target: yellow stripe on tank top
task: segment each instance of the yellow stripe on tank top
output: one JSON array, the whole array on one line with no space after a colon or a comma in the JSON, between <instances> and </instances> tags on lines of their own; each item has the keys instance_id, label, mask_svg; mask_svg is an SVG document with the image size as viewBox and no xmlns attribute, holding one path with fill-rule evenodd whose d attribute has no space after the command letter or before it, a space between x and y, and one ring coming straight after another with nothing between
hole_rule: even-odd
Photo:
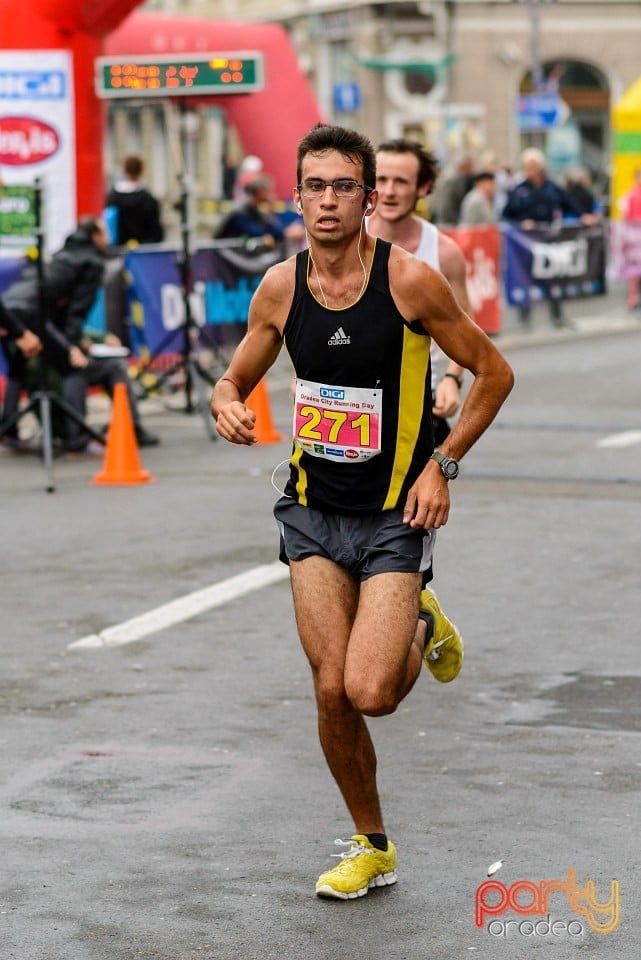
<instances>
[{"instance_id":1,"label":"yellow stripe on tank top","mask_svg":"<svg viewBox=\"0 0 641 960\"><path fill-rule=\"evenodd\" d=\"M397 436L394 460L389 486L383 509L392 509L398 506L398 498L409 469L419 432L423 415L423 406L417 407L417 398L426 397L425 387L430 353L430 337L414 334L405 326L401 365Z\"/></svg>"},{"instance_id":2,"label":"yellow stripe on tank top","mask_svg":"<svg viewBox=\"0 0 641 960\"><path fill-rule=\"evenodd\" d=\"M302 447L295 440L294 445L294 451L291 458L291 464L297 469L298 477L296 484L296 491L299 503L304 506L307 506L307 498L306 494L307 488L307 477L306 470L300 466L300 462L303 452Z\"/></svg>"}]
</instances>

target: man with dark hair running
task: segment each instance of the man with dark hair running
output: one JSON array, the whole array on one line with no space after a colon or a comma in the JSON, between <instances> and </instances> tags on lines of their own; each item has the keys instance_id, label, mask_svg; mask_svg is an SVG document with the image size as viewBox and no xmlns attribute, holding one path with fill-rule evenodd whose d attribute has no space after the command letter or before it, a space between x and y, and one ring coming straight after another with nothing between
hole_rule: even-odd
<instances>
[{"instance_id":1,"label":"man with dark hair running","mask_svg":"<svg viewBox=\"0 0 641 960\"><path fill-rule=\"evenodd\" d=\"M317 895L345 900L364 895L370 888L396 882L396 850L386 833L377 787L375 749L364 718L391 714L411 689L435 645L441 643L441 667L458 673L460 640L438 606L419 621L422 574L430 562L432 531L447 522L450 506L448 482L458 476L458 461L489 426L513 386L512 369L485 335L461 309L440 274L399 247L368 236L364 222L377 205L375 155L370 141L355 131L319 123L298 144L295 199L307 228L310 248L269 269L251 301L247 333L212 396L212 410L219 434L234 444L255 444L255 412L246 406L247 396L274 362L284 342L296 371L292 453L288 483L274 510L281 532L281 558L289 564L297 626L313 674L321 746L356 829L336 867L321 874L316 885ZM439 453L433 449L429 352L432 335L448 355L475 376L458 421Z\"/></svg>"}]
</instances>

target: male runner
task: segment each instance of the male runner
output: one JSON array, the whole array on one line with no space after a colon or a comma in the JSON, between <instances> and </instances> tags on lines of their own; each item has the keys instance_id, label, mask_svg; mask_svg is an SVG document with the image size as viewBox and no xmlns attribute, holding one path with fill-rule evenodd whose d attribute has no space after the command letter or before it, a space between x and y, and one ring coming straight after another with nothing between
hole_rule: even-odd
<instances>
[{"instance_id":1,"label":"male runner","mask_svg":"<svg viewBox=\"0 0 641 960\"><path fill-rule=\"evenodd\" d=\"M404 139L393 139L380 144L376 153L376 183L378 203L366 226L370 234L396 244L423 260L446 277L459 304L468 316L472 315L466 284L466 264L462 251L453 239L440 231L432 224L414 213L418 200L430 194L439 172L435 158L416 141ZM451 360L443 371L446 357L432 340L431 352L434 427L436 445L440 446L449 432L447 418L453 416L459 408L463 381L463 368Z\"/></svg>"},{"instance_id":2,"label":"male runner","mask_svg":"<svg viewBox=\"0 0 641 960\"><path fill-rule=\"evenodd\" d=\"M512 369L483 332L460 308L443 276L399 247L369 236L363 224L377 205L375 155L370 141L355 131L319 123L299 142L295 196L309 236L309 248L269 269L251 301L247 332L213 393L212 408L219 434L233 443L254 444L255 412L245 406L248 395L273 363L285 342L296 372L293 450L288 483L274 510L281 532L282 558L289 563L297 627L313 674L321 746L356 828L338 865L322 874L316 885L317 895L348 900L396 880L396 849L387 836L377 789L376 753L364 718L391 714L416 682L424 656L444 637L442 664L460 659L460 647L437 603L434 607L430 635L417 630L422 573L430 563L432 531L447 522L450 505L448 482L458 474L458 461L489 426L513 386ZM433 454L429 354L431 337L474 378L459 418L440 452Z\"/></svg>"}]
</instances>

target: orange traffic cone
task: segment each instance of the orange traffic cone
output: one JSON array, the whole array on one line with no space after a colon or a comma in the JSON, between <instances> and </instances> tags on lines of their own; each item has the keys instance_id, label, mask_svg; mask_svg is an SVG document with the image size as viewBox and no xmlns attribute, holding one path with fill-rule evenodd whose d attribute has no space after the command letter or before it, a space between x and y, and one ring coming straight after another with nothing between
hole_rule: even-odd
<instances>
[{"instance_id":1,"label":"orange traffic cone","mask_svg":"<svg viewBox=\"0 0 641 960\"><path fill-rule=\"evenodd\" d=\"M264 443L277 443L283 440L282 435L277 432L273 422L267 389L264 377L249 395L245 405L256 413L256 419L254 431L258 441Z\"/></svg>"},{"instance_id":2,"label":"orange traffic cone","mask_svg":"<svg viewBox=\"0 0 641 960\"><path fill-rule=\"evenodd\" d=\"M129 405L126 384L119 383L114 386L112 413L107 440L103 470L93 477L93 483L98 484L129 485L145 483L153 480L152 475L141 467L133 422Z\"/></svg>"}]
</instances>

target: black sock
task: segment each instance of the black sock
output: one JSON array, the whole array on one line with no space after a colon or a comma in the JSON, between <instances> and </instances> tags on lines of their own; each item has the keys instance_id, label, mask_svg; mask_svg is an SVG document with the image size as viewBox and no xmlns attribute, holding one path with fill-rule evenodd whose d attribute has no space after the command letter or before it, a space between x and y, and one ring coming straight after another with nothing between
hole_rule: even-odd
<instances>
[{"instance_id":1,"label":"black sock","mask_svg":"<svg viewBox=\"0 0 641 960\"><path fill-rule=\"evenodd\" d=\"M419 618L425 622L427 628L425 640L424 645L424 649L425 649L433 636L434 630L434 622L432 617L430 613L424 612L419 612Z\"/></svg>"},{"instance_id":2,"label":"black sock","mask_svg":"<svg viewBox=\"0 0 641 960\"><path fill-rule=\"evenodd\" d=\"M388 846L387 835L380 833L370 833L365 835L373 847L382 851L383 852L387 852Z\"/></svg>"}]
</instances>

